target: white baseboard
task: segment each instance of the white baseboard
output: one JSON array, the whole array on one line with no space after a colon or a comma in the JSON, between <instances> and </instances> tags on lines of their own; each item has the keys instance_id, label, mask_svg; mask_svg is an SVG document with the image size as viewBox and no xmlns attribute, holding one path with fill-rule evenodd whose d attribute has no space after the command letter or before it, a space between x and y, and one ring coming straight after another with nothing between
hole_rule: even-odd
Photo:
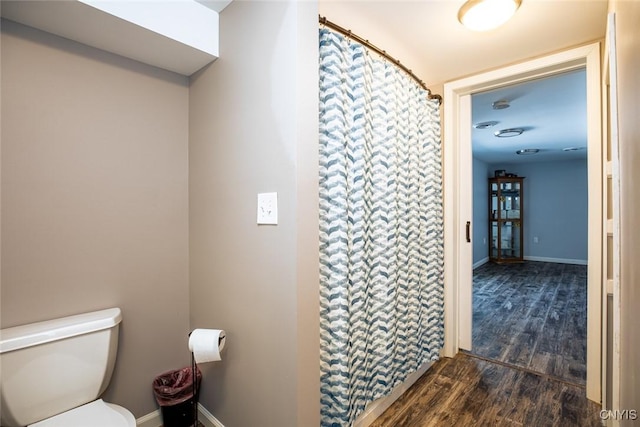
<instances>
[{"instance_id":1,"label":"white baseboard","mask_svg":"<svg viewBox=\"0 0 640 427\"><path fill-rule=\"evenodd\" d=\"M153 412L136 419L136 427L158 427L162 426L161 410L157 410Z\"/></svg>"},{"instance_id":2,"label":"white baseboard","mask_svg":"<svg viewBox=\"0 0 640 427\"><path fill-rule=\"evenodd\" d=\"M224 427L224 425L211 414L202 404L198 403L199 421L206 427Z\"/></svg>"},{"instance_id":3,"label":"white baseboard","mask_svg":"<svg viewBox=\"0 0 640 427\"><path fill-rule=\"evenodd\" d=\"M473 264L472 268L475 269L489 262L489 257L485 257L485 258L480 260Z\"/></svg>"},{"instance_id":4,"label":"white baseboard","mask_svg":"<svg viewBox=\"0 0 640 427\"><path fill-rule=\"evenodd\" d=\"M136 427L162 427L162 419L160 409L155 411L137 419L136 422ZM198 420L206 427L224 427L224 425L218 420L200 403L198 403Z\"/></svg>"},{"instance_id":5,"label":"white baseboard","mask_svg":"<svg viewBox=\"0 0 640 427\"><path fill-rule=\"evenodd\" d=\"M528 261L548 262L553 263L570 264L581 265L587 265L587 260L571 259L554 258L544 257L528 256L524 256L524 259Z\"/></svg>"},{"instance_id":6,"label":"white baseboard","mask_svg":"<svg viewBox=\"0 0 640 427\"><path fill-rule=\"evenodd\" d=\"M412 385L432 366L433 362L427 362L420 367L417 371L409 375L405 381L394 389L390 395L376 400L367 405L364 412L357 418L352 427L367 427L371 424L389 407Z\"/></svg>"},{"instance_id":7,"label":"white baseboard","mask_svg":"<svg viewBox=\"0 0 640 427\"><path fill-rule=\"evenodd\" d=\"M583 265L587 265L587 260L573 259L552 258L548 257L524 256L524 260L531 261L545 262L566 264ZM489 256L473 264L472 268L475 269L489 262Z\"/></svg>"}]
</instances>

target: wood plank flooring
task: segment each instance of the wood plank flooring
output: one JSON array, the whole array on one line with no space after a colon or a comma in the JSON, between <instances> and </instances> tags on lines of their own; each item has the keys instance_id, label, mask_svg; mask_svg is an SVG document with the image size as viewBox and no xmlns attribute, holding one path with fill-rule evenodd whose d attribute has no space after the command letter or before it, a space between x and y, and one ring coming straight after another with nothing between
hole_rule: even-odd
<instances>
[{"instance_id":1,"label":"wood plank flooring","mask_svg":"<svg viewBox=\"0 0 640 427\"><path fill-rule=\"evenodd\" d=\"M487 358L538 372L572 383L584 386L586 379L586 310L587 266L528 261L521 264L500 265L488 263L474 270L473 283L473 310L472 353Z\"/></svg>"},{"instance_id":2,"label":"wood plank flooring","mask_svg":"<svg viewBox=\"0 0 640 427\"><path fill-rule=\"evenodd\" d=\"M544 376L483 359L464 353L460 353L453 358L440 359L411 387L374 422L370 427L408 427L491 426L564 427L577 426L582 427L601 426L599 415L600 406L587 400L583 388Z\"/></svg>"}]
</instances>

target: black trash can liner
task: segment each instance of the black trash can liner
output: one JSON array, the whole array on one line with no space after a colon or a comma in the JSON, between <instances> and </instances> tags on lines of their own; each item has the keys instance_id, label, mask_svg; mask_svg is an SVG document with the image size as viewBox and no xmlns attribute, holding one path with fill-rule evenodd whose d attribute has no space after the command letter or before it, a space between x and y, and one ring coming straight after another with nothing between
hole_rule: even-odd
<instances>
[{"instance_id":1,"label":"black trash can liner","mask_svg":"<svg viewBox=\"0 0 640 427\"><path fill-rule=\"evenodd\" d=\"M161 408L163 423L163 427L189 427L193 425L195 420L193 410L194 402L198 402L199 389L202 376L201 371L196 366L196 392L194 397L193 388L193 376L191 367L187 367L180 369L166 372L158 376L154 379L153 386L154 394L157 402Z\"/></svg>"}]
</instances>

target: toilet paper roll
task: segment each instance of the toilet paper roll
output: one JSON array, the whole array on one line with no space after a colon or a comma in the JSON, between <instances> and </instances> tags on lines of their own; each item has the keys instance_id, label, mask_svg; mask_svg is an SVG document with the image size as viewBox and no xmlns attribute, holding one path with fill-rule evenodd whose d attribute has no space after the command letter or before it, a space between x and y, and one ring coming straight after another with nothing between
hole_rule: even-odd
<instances>
[{"instance_id":1,"label":"toilet paper roll","mask_svg":"<svg viewBox=\"0 0 640 427\"><path fill-rule=\"evenodd\" d=\"M194 329L190 335L188 344L189 350L193 352L196 363L208 362L221 360L221 356L220 354L224 347L226 339L226 335L224 330L212 329Z\"/></svg>"}]
</instances>

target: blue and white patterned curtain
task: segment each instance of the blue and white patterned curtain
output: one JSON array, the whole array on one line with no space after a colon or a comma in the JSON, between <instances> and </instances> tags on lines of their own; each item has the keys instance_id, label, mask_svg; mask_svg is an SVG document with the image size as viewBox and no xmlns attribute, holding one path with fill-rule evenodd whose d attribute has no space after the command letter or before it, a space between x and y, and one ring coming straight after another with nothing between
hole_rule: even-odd
<instances>
[{"instance_id":1,"label":"blue and white patterned curtain","mask_svg":"<svg viewBox=\"0 0 640 427\"><path fill-rule=\"evenodd\" d=\"M320 210L321 398L322 426L350 426L369 402L386 395L425 362L437 359L444 340L443 321L443 208L439 104L404 72L361 45L323 27L320 31Z\"/></svg>"}]
</instances>

